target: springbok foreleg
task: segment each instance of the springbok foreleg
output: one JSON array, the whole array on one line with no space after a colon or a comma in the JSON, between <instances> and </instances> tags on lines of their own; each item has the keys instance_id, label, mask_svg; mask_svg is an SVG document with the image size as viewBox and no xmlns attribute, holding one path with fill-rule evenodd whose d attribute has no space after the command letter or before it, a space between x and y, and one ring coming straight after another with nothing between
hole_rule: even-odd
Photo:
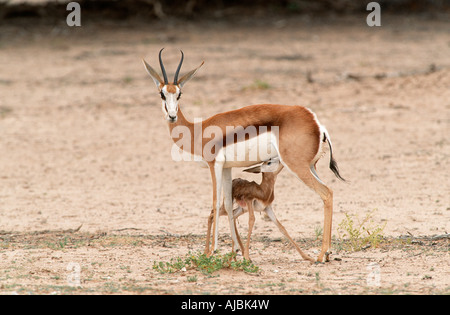
<instances>
[{"instance_id":1,"label":"springbok foreleg","mask_svg":"<svg viewBox=\"0 0 450 315\"><path fill-rule=\"evenodd\" d=\"M214 216L214 208L213 208L208 218L207 230L206 239L205 250L205 254L208 255L209 253L209 249L211 234L211 230L213 222Z\"/></svg>"},{"instance_id":2,"label":"springbok foreleg","mask_svg":"<svg viewBox=\"0 0 450 315\"><path fill-rule=\"evenodd\" d=\"M209 254L209 247L211 235L211 231L214 217L214 210L212 209L210 214L208 218L207 231L206 239L205 254ZM244 247L242 242L238 231L237 228L236 220L239 215L243 213L242 209L243 208L239 207L233 210L234 216L234 225L236 233L237 240L239 244L242 254L244 251ZM223 216L227 214L223 205L220 209L219 212L219 216Z\"/></svg>"},{"instance_id":3,"label":"springbok foreleg","mask_svg":"<svg viewBox=\"0 0 450 315\"><path fill-rule=\"evenodd\" d=\"M217 249L218 241L218 227L219 217L220 201L222 186L222 177L223 163L218 163L211 162L209 165L212 180L213 192L213 236L212 245L209 249L209 242L207 239L206 245L205 252L208 256L213 254L213 252Z\"/></svg>"},{"instance_id":4,"label":"springbok foreleg","mask_svg":"<svg viewBox=\"0 0 450 315\"><path fill-rule=\"evenodd\" d=\"M223 169L223 179L224 201L224 207L226 212L227 212L230 228L231 235L233 243L232 248L232 252L234 252L234 246L239 243L236 235L237 233L235 222L233 209L232 188L232 168Z\"/></svg>"}]
</instances>

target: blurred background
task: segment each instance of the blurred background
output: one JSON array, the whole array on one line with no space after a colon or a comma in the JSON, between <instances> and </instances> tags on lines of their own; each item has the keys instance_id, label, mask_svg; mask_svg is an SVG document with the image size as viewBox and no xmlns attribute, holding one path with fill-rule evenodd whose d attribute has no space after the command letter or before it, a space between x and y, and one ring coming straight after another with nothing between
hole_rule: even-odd
<instances>
[{"instance_id":1,"label":"blurred background","mask_svg":"<svg viewBox=\"0 0 450 315\"><path fill-rule=\"evenodd\" d=\"M81 27L69 27L66 23L68 1L0 1L0 229L29 231L79 227L86 231L135 228L150 234L159 234L161 229L173 233L204 233L212 201L209 172L192 163L175 163L170 156L172 144L162 115L157 90L142 66L142 58L158 69L157 54L163 46L167 72L172 76L183 48L185 59L181 74L205 61L205 65L184 89L181 106L188 118L208 117L219 112L259 103L300 104L311 108L330 132L342 175L350 181L350 185L335 182L325 159L319 163L319 173L335 190L335 222L340 222L346 213L363 214L377 209L379 223L387 222L386 234L393 235L409 232L427 234L450 230L448 185L449 135L450 0L381 0L381 27L369 27L366 23L368 1L340 0L255 0L165 0L77 1L81 7ZM277 214L294 236L310 236L322 225L323 211L320 199L287 172L282 172L277 183ZM234 176L249 176L236 169ZM227 224L221 224L222 232L228 233ZM270 231L270 224L258 232Z\"/></svg>"},{"instance_id":2,"label":"blurred background","mask_svg":"<svg viewBox=\"0 0 450 315\"><path fill-rule=\"evenodd\" d=\"M314 16L324 14L335 14L340 15L353 14L365 11L367 4L371 1L351 0L114 0L77 0L83 9L83 18L85 22L108 18L123 20L128 19L140 19L146 21L165 18L182 18L186 19L209 18L217 19L241 16L246 18L251 17L273 16L279 14L302 15ZM22 19L44 19L48 23L59 23L58 15L66 13L66 4L72 1L54 0L50 1L42 0L1 0L0 5L0 18L3 23L16 21ZM383 9L383 13L424 14L441 14L448 13L450 2L446 0L382 0L377 1Z\"/></svg>"}]
</instances>

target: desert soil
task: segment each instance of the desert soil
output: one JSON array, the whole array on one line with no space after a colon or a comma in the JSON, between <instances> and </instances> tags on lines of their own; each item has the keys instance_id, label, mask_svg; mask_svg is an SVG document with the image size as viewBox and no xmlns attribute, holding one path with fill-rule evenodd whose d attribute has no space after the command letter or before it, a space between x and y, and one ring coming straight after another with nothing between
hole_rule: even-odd
<instances>
[{"instance_id":1,"label":"desert soil","mask_svg":"<svg viewBox=\"0 0 450 315\"><path fill-rule=\"evenodd\" d=\"M45 27L2 26L0 44L0 294L106 294L110 293L183 294L237 294L366 293L431 294L450 293L449 239L444 236L450 231L449 171L450 167L450 25L448 21L417 17L398 16L384 17L382 27L369 28L362 17L344 18L273 17L262 21L175 21L145 24L101 23L74 28L65 26ZM319 175L334 190L333 253L330 263L315 265L303 261L272 223L257 215L250 254L260 271L256 274L224 269L209 276L193 269L164 275L152 269L153 263L204 250L206 225L212 202L212 192L209 171L192 162L174 162L171 157L172 144L161 110L160 99L153 82L143 70L142 57L158 69L157 54L162 46L167 70L171 76L179 60L179 48L185 52L184 73L205 60L205 64L193 80L184 87L181 105L186 116L192 120L252 104L269 103L307 106L314 111L330 133L340 170L349 183L339 182L328 168L328 155L318 163ZM276 183L275 212L290 234L310 254L316 256L320 246L320 229L323 224L323 207L320 199L287 171L282 171ZM373 213L373 224L384 227L385 241L376 248L354 251L341 249L338 228L347 215L361 220L369 213ZM229 226L223 218L220 225L220 248L223 253L230 250ZM235 169L232 175L258 181L260 177ZM245 235L247 216L239 218L239 230Z\"/></svg>"}]
</instances>

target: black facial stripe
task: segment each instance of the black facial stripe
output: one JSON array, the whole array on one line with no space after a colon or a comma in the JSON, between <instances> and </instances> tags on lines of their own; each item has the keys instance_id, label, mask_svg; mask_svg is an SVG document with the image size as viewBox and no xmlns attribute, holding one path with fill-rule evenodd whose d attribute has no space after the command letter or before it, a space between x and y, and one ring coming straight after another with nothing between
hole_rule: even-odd
<instances>
[{"instance_id":1,"label":"black facial stripe","mask_svg":"<svg viewBox=\"0 0 450 315\"><path fill-rule=\"evenodd\" d=\"M163 100L166 100L166 98L163 92L161 90L160 95Z\"/></svg>"}]
</instances>

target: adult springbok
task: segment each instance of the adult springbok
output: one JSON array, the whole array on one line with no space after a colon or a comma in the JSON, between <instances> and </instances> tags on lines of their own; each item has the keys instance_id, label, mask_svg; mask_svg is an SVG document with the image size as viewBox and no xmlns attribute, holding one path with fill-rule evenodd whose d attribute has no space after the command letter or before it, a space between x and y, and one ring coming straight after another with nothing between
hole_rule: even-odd
<instances>
[{"instance_id":1,"label":"adult springbok","mask_svg":"<svg viewBox=\"0 0 450 315\"><path fill-rule=\"evenodd\" d=\"M169 83L162 59L162 48L159 53L159 61L163 78L143 59L145 68L158 88L162 102L162 109L169 128L171 138L179 148L197 160L206 162L210 170L213 187L213 213L214 211L212 249L205 248L206 253L211 254L217 249L219 213L222 188L224 193L224 204L228 217L233 244L237 244L232 205L232 180L231 171L232 167L248 167L279 156L281 164L320 196L324 204L324 223L322 247L317 259L318 262L328 261L330 252L331 240L333 196L332 190L326 186L318 176L315 167L317 162L323 154L324 144L327 143L330 149L330 168L338 178L342 179L332 153L332 147L329 135L324 126L320 124L315 114L306 107L268 104L246 106L242 108L217 114L205 120L191 122L186 119L181 110L179 103L183 86L192 78L204 62L194 69L179 78L179 73L185 56L181 50L181 59L175 73L173 82Z\"/></svg>"}]
</instances>

